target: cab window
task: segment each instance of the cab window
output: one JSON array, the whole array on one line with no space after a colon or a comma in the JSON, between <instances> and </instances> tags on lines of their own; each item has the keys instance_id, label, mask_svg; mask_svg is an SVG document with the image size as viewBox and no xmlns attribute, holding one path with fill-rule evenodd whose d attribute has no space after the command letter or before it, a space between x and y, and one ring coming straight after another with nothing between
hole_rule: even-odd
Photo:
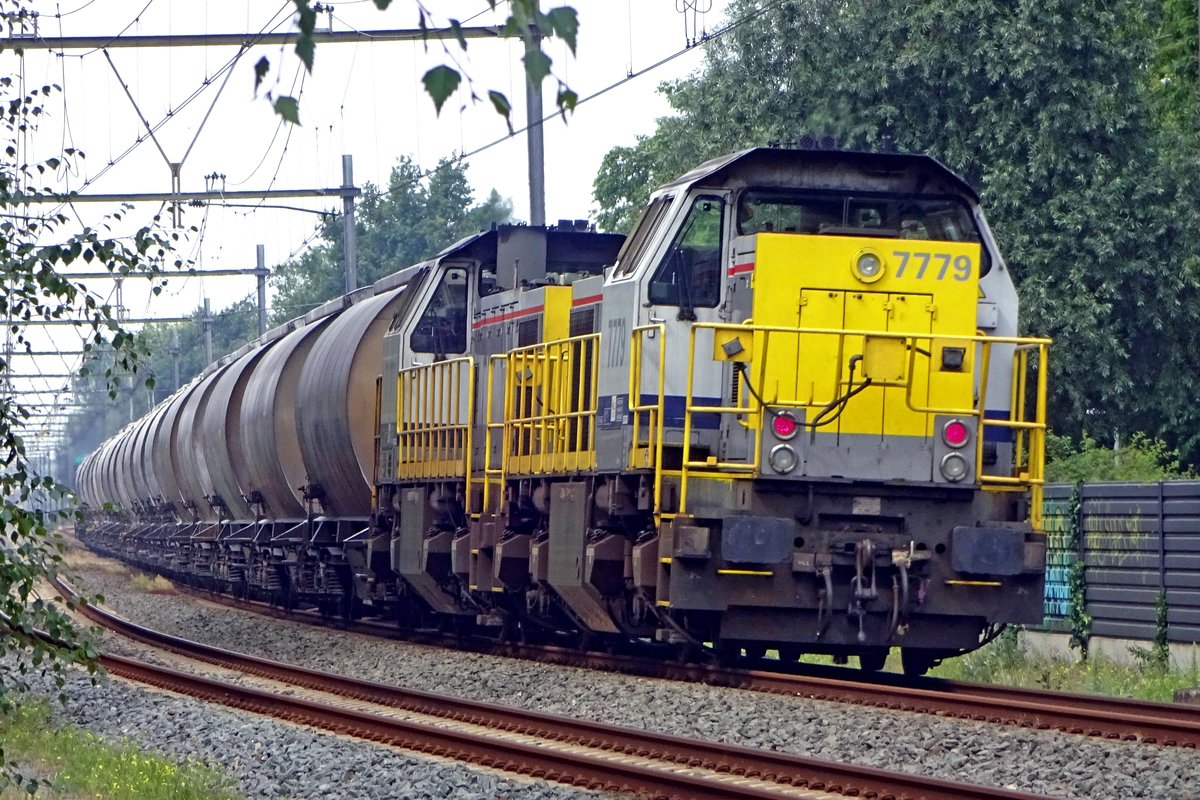
<instances>
[{"instance_id":1,"label":"cab window","mask_svg":"<svg viewBox=\"0 0 1200 800\"><path fill-rule=\"evenodd\" d=\"M695 199L682 225L663 260L652 277L647 297L652 304L680 307L680 319L694 319L693 309L700 307L715 307L719 304L723 230L724 200L717 196L700 196Z\"/></svg>"},{"instance_id":2,"label":"cab window","mask_svg":"<svg viewBox=\"0 0 1200 800\"><path fill-rule=\"evenodd\" d=\"M893 194L847 194L832 192L817 193L766 189L742 192L737 204L737 230L740 235L763 233L784 233L879 237L883 238L982 243L979 230L966 203L956 197L916 196ZM991 266L986 246L983 250L982 274L986 274Z\"/></svg>"},{"instance_id":3,"label":"cab window","mask_svg":"<svg viewBox=\"0 0 1200 800\"><path fill-rule=\"evenodd\" d=\"M410 346L413 351L438 355L461 354L467 350L467 309L468 295L467 270L460 268L451 268L444 272L432 297L410 338Z\"/></svg>"},{"instance_id":4,"label":"cab window","mask_svg":"<svg viewBox=\"0 0 1200 800\"><path fill-rule=\"evenodd\" d=\"M625 240L617 256L616 263L617 275L628 275L634 270L673 199L673 195L665 195L655 199L643 210L629 235Z\"/></svg>"}]
</instances>

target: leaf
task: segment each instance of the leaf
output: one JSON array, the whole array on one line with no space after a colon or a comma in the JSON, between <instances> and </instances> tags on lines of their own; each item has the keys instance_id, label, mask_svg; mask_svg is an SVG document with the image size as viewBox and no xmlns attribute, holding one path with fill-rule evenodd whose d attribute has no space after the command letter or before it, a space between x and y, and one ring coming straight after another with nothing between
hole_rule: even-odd
<instances>
[{"instance_id":1,"label":"leaf","mask_svg":"<svg viewBox=\"0 0 1200 800\"><path fill-rule=\"evenodd\" d=\"M281 96L275 100L274 105L275 110L284 120L293 124L299 125L299 113L298 102L295 98L288 96Z\"/></svg>"},{"instance_id":2,"label":"leaf","mask_svg":"<svg viewBox=\"0 0 1200 800\"><path fill-rule=\"evenodd\" d=\"M563 6L551 10L545 14L545 18L552 33L567 44L572 54L575 55L578 27L578 18L575 9L567 6Z\"/></svg>"},{"instance_id":3,"label":"leaf","mask_svg":"<svg viewBox=\"0 0 1200 800\"><path fill-rule=\"evenodd\" d=\"M301 36L297 41L295 47L295 52L304 64L308 72L312 74L315 51L315 43L311 36Z\"/></svg>"},{"instance_id":4,"label":"leaf","mask_svg":"<svg viewBox=\"0 0 1200 800\"><path fill-rule=\"evenodd\" d=\"M270 63L267 57L264 56L259 59L254 68L255 74L255 90L257 91L270 68Z\"/></svg>"},{"instance_id":5,"label":"leaf","mask_svg":"<svg viewBox=\"0 0 1200 800\"><path fill-rule=\"evenodd\" d=\"M556 103L558 108L565 113L574 111L578 101L577 93L565 86L560 86L556 98Z\"/></svg>"},{"instance_id":6,"label":"leaf","mask_svg":"<svg viewBox=\"0 0 1200 800\"><path fill-rule=\"evenodd\" d=\"M511 121L511 103L503 93L495 90L488 90L488 97L493 106L498 113L505 118L510 136L515 132Z\"/></svg>"},{"instance_id":7,"label":"leaf","mask_svg":"<svg viewBox=\"0 0 1200 800\"><path fill-rule=\"evenodd\" d=\"M422 79L425 88L435 103L435 108L439 114L445 102L461 84L461 76L456 70L444 65L439 65L426 72Z\"/></svg>"},{"instance_id":8,"label":"leaf","mask_svg":"<svg viewBox=\"0 0 1200 800\"><path fill-rule=\"evenodd\" d=\"M531 83L535 86L539 86L542 80L549 74L552 61L550 57L544 53L541 49L528 49L523 59L528 77Z\"/></svg>"},{"instance_id":9,"label":"leaf","mask_svg":"<svg viewBox=\"0 0 1200 800\"><path fill-rule=\"evenodd\" d=\"M316 17L316 12L310 4L308 0L293 0L297 10L298 20L298 25L301 32L301 38L310 38L315 29Z\"/></svg>"},{"instance_id":10,"label":"leaf","mask_svg":"<svg viewBox=\"0 0 1200 800\"><path fill-rule=\"evenodd\" d=\"M457 40L462 50L467 50L467 41L463 32L462 26L460 21L456 19L449 19L449 28Z\"/></svg>"}]
</instances>

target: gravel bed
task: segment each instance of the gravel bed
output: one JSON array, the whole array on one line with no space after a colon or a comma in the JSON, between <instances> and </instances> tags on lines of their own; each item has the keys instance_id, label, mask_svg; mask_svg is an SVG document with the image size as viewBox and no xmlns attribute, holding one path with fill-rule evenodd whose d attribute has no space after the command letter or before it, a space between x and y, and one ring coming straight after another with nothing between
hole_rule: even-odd
<instances>
[{"instance_id":1,"label":"gravel bed","mask_svg":"<svg viewBox=\"0 0 1200 800\"><path fill-rule=\"evenodd\" d=\"M506 776L498 771L470 768L449 760L415 756L397 750L217 707L203 702L118 681L105 681L94 687L83 674L71 674L67 684L68 706L53 705L65 718L109 740L126 739L181 762L198 761L220 769L234 780L236 790L248 798L291 798L298 800L393 800L397 798L491 800L497 798L529 800L600 800L612 796ZM39 687L47 696L54 693L47 683Z\"/></svg>"},{"instance_id":2,"label":"gravel bed","mask_svg":"<svg viewBox=\"0 0 1200 800\"><path fill-rule=\"evenodd\" d=\"M170 633L269 658L405 686L678 735L732 743L950 779L965 780L1056 797L1087 798L1195 798L1200 786L1200 758L1191 750L1070 735L739 690L608 674L389 641L259 616L198 601L183 595L153 595L131 589L127 577L90 559L76 570L86 590L103 594L108 605L129 619Z\"/></svg>"}]
</instances>

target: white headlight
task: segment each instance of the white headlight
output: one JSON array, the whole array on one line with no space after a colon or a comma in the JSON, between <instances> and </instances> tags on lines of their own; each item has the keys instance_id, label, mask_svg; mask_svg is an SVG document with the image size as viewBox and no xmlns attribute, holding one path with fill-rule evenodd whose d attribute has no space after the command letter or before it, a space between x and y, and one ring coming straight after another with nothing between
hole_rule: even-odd
<instances>
[{"instance_id":1,"label":"white headlight","mask_svg":"<svg viewBox=\"0 0 1200 800\"><path fill-rule=\"evenodd\" d=\"M783 444L775 446L770 452L768 459L769 464L773 470L779 473L785 474L789 473L795 469L798 463L798 456L794 448L789 445Z\"/></svg>"},{"instance_id":2,"label":"white headlight","mask_svg":"<svg viewBox=\"0 0 1200 800\"><path fill-rule=\"evenodd\" d=\"M941 475L948 481L953 482L958 482L964 479L968 472L968 465L966 460L960 453L949 453L943 457L940 466Z\"/></svg>"},{"instance_id":3,"label":"white headlight","mask_svg":"<svg viewBox=\"0 0 1200 800\"><path fill-rule=\"evenodd\" d=\"M883 258L878 253L868 250L859 253L855 258L853 269L856 276L861 281L870 283L879 279L882 275L884 267Z\"/></svg>"}]
</instances>

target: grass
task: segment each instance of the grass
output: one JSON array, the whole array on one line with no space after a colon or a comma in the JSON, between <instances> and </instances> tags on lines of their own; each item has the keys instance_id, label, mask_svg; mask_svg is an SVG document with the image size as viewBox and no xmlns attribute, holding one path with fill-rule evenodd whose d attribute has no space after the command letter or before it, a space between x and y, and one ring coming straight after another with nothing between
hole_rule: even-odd
<instances>
[{"instance_id":1,"label":"grass","mask_svg":"<svg viewBox=\"0 0 1200 800\"><path fill-rule=\"evenodd\" d=\"M176 590L168 579L158 575L151 575L139 572L132 575L128 584L136 591L152 594L175 594Z\"/></svg>"},{"instance_id":2,"label":"grass","mask_svg":"<svg viewBox=\"0 0 1200 800\"><path fill-rule=\"evenodd\" d=\"M148 754L129 743L111 743L75 726L58 727L53 721L49 706L44 700L20 704L10 716L0 717L0 736L6 761L17 761L24 773L48 782L49 786L38 791L38 795L63 800L98 798L105 800L231 800L238 797L227 778L216 770L191 762L181 765L166 757ZM0 792L0 800L17 800L28 796L23 789L11 786Z\"/></svg>"},{"instance_id":3,"label":"grass","mask_svg":"<svg viewBox=\"0 0 1200 800\"><path fill-rule=\"evenodd\" d=\"M1176 689L1200 687L1200 652L1193 650L1189 663L1175 663L1168 669L1159 668L1134 652L1135 664L1120 664L1098 653L1091 654L1087 662L1080 663L1076 654L1066 657L1028 652L1023 646L1015 629L1010 629L986 647L965 656L948 660L929 673L936 677L1023 687L1144 699L1165 702L1172 702Z\"/></svg>"}]
</instances>

